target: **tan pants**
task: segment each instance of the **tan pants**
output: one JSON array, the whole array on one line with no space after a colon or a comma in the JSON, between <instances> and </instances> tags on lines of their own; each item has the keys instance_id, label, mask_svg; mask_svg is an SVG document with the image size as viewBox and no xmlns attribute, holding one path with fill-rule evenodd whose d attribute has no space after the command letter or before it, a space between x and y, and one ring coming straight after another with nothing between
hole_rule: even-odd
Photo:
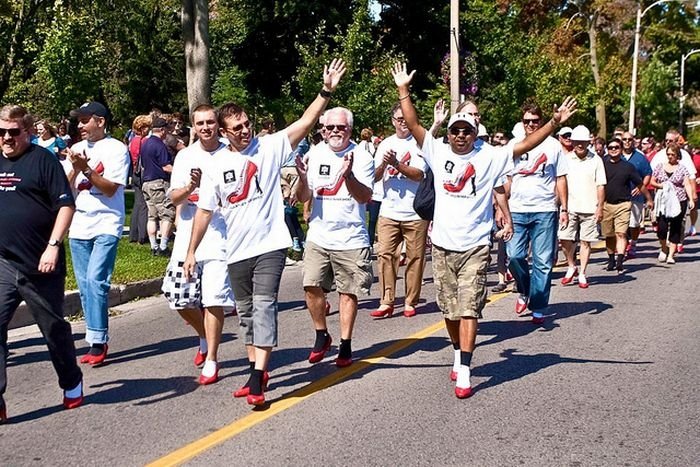
<instances>
[{"instance_id":1,"label":"tan pants","mask_svg":"<svg viewBox=\"0 0 700 467\"><path fill-rule=\"evenodd\" d=\"M378 222L378 242L379 278L381 293L380 304L385 305L393 305L395 301L396 276L398 272L402 241L406 243L405 305L415 307L418 303L420 296L425 259L425 248L429 221L422 220L401 222L380 216Z\"/></svg>"}]
</instances>

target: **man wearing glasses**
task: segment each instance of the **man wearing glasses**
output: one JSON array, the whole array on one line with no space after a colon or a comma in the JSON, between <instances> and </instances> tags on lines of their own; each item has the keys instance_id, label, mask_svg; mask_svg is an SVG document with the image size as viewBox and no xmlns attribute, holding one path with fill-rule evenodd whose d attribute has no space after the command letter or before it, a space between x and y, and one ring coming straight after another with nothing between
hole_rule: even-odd
<instances>
[{"instance_id":1,"label":"man wearing glasses","mask_svg":"<svg viewBox=\"0 0 700 467\"><path fill-rule=\"evenodd\" d=\"M532 312L532 323L539 324L544 323L544 314L549 302L552 270L557 246L557 209L560 209L559 222L562 229L566 228L568 223L568 196L566 180L567 164L561 145L555 138L547 137L535 147L524 152L516 162L515 167L512 171L511 195L509 204L512 215L514 233L513 238L507 245L508 256L510 260L509 267L517 283L519 295L516 302L515 311L519 315L529 308ZM526 137L532 135L542 127L542 112L539 106L528 102L523 108L522 122L524 126ZM532 273L528 261L528 253L532 250Z\"/></svg>"},{"instance_id":2,"label":"man wearing glasses","mask_svg":"<svg viewBox=\"0 0 700 467\"><path fill-rule=\"evenodd\" d=\"M607 144L608 153L604 160L604 164L607 182L605 186L605 201L601 226L602 233L606 240L606 247L609 259L606 270L611 271L615 270L619 273L623 273L623 264L627 243L627 233L630 222L632 190L634 188L642 193L646 200L648 209L653 209L653 201L643 182L642 178L633 165L622 158L622 141L618 138L614 138Z\"/></svg>"},{"instance_id":3,"label":"man wearing glasses","mask_svg":"<svg viewBox=\"0 0 700 467\"><path fill-rule=\"evenodd\" d=\"M410 98L409 87L415 72L407 72L405 63L396 63L392 71L406 125L420 147L427 164L434 173L435 187L435 211L431 236L433 247L433 272L437 288L437 302L442 313L450 339L453 344L455 361L449 378L456 381L455 396L460 399L469 397L472 393L470 381L470 365L474 349L478 322L486 302L486 276L490 259L490 246L493 221L493 190L514 166L514 161L546 139L560 123L566 120L575 112L576 101L568 97L554 114L551 121L539 126L524 139L498 148L485 144L475 145L478 126L473 116L463 113L452 114L448 123L448 145L433 137L420 123ZM508 203L504 195L495 197L505 216L509 217ZM501 233L507 241L512 233L508 222Z\"/></svg>"},{"instance_id":4,"label":"man wearing glasses","mask_svg":"<svg viewBox=\"0 0 700 467\"><path fill-rule=\"evenodd\" d=\"M370 255L370 242L365 220L366 205L371 199L375 173L373 156L351 140L353 115L347 108L336 107L323 114L327 143L317 145L309 151L307 164L296 158L300 181L297 187L297 196L300 201L312 200L311 212L304 259L304 285L306 303L312 319L316 334L315 342L309 357L309 363L319 363L331 347L332 339L327 329L325 293L329 292L334 281L339 295L340 331L340 343L335 364L339 367L346 367L352 364L351 342L359 294L368 295L373 278Z\"/></svg>"},{"instance_id":5,"label":"man wearing glasses","mask_svg":"<svg viewBox=\"0 0 700 467\"><path fill-rule=\"evenodd\" d=\"M284 219L284 205L281 188L281 169L290 154L316 123L346 70L343 60L334 59L330 65L324 66L322 90L301 117L286 128L263 138L254 137L251 123L245 110L233 103L223 105L219 110L218 122L223 135L228 139L230 152L226 157L217 157L202 167L202 179L191 239L183 269L188 277L194 274L197 261L195 253L203 238L213 212L220 208L226 223L226 244L228 255L228 271L234 294L251 371L248 382L233 394L237 397L246 397L247 403L255 406L265 404L264 392L268 377L267 370L272 348L277 345L278 331L277 327L278 293L287 250L293 243ZM325 316L325 299L322 306Z\"/></svg>"},{"instance_id":6,"label":"man wearing glasses","mask_svg":"<svg viewBox=\"0 0 700 467\"><path fill-rule=\"evenodd\" d=\"M415 140L407 128L399 102L391 109L391 122L395 129L395 134L383 140L376 151L375 160L375 181L383 184L383 198L379 214L378 230L379 242L378 257L379 261L380 307L370 314L376 318L392 316L394 309L396 280L399 264L401 245L405 241L406 251L405 293L404 317L413 317L416 313L416 309L420 296L425 258L425 246L429 221L421 219L413 208L413 203L418 186L424 175L426 167Z\"/></svg>"},{"instance_id":7,"label":"man wearing glasses","mask_svg":"<svg viewBox=\"0 0 700 467\"><path fill-rule=\"evenodd\" d=\"M628 162L634 166L643 181L643 185L647 186L650 181L652 172L650 164L642 152L636 149L634 137L630 132L624 132L621 139L622 145L622 156ZM631 206L629 230L630 237L626 252L628 258L632 258L636 257L636 243L640 234L640 229L644 216L643 212L645 198L637 188L632 188Z\"/></svg>"},{"instance_id":8,"label":"man wearing glasses","mask_svg":"<svg viewBox=\"0 0 700 467\"><path fill-rule=\"evenodd\" d=\"M567 154L573 151L573 145L571 137L572 133L572 129L569 127L563 127L557 132L557 136L560 143L561 144L565 154Z\"/></svg>"},{"instance_id":9,"label":"man wearing glasses","mask_svg":"<svg viewBox=\"0 0 700 467\"><path fill-rule=\"evenodd\" d=\"M63 239L69 227L75 209L73 196L61 164L44 149L31 143L29 130L33 124L33 117L21 106L9 105L0 109L0 202L3 207L0 211L0 424L7 422L7 411L3 395L7 387L6 360L8 355L7 334L8 326L20 302L25 300L47 344L50 357L59 380L59 385L64 391L64 407L70 409L82 404L82 374L76 362L75 349L70 325L63 319L64 287L66 269Z\"/></svg>"}]
</instances>

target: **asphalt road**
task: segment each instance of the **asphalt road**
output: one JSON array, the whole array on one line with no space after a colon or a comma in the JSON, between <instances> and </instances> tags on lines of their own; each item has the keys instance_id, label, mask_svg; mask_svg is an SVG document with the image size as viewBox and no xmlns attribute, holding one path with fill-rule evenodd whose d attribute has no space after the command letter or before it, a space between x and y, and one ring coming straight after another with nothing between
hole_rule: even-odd
<instances>
[{"instance_id":1,"label":"asphalt road","mask_svg":"<svg viewBox=\"0 0 700 467\"><path fill-rule=\"evenodd\" d=\"M244 348L238 337L236 318L226 318L219 383L200 388L192 361L197 341L188 326L157 297L120 306L111 321L110 363L100 368L85 368L86 403L72 412L61 409L61 393L40 335L33 326L11 331L7 400L10 423L0 427L0 465L130 465L186 463L192 465L338 465L369 466L418 465L687 466L700 464L700 386L697 289L700 275L700 240L692 238L675 266L657 263L654 237L646 233L639 248L640 258L627 262L627 273L620 276L602 270L604 253L597 252L589 271L590 289L558 285L564 270L557 269L547 323L539 327L513 313L515 294L494 295L484 313L472 367L474 395L468 400L456 400L449 374L453 354L434 302L435 289L428 266L423 296L427 299L413 319L394 314L394 318L374 321L367 314L378 305L376 283L372 295L362 300L353 341L355 364L340 371L333 364L336 347L321 364L311 365L306 361L314 335L301 290L301 265L286 268L280 298L280 346L273 354L270 387L265 396L272 404L258 411L230 394L248 378ZM329 320L330 333L338 340L337 296L332 294L333 313ZM86 351L83 325L73 325L79 355Z\"/></svg>"}]
</instances>

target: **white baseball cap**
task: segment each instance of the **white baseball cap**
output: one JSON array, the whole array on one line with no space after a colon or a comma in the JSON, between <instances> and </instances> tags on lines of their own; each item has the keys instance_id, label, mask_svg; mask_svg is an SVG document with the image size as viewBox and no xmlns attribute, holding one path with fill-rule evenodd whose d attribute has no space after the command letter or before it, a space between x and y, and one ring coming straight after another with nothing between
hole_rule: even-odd
<instances>
[{"instance_id":1,"label":"white baseball cap","mask_svg":"<svg viewBox=\"0 0 700 467\"><path fill-rule=\"evenodd\" d=\"M477 130L477 125L474 117L465 112L459 112L452 115L448 123L448 128L452 127L456 123L461 121L466 122L474 129Z\"/></svg>"},{"instance_id":2,"label":"white baseball cap","mask_svg":"<svg viewBox=\"0 0 700 467\"><path fill-rule=\"evenodd\" d=\"M590 131L584 125L580 125L571 130L571 141L590 141Z\"/></svg>"},{"instance_id":3,"label":"white baseball cap","mask_svg":"<svg viewBox=\"0 0 700 467\"><path fill-rule=\"evenodd\" d=\"M562 127L557 133L558 136L561 136L567 134L571 134L573 130L570 127L566 126L564 127Z\"/></svg>"}]
</instances>

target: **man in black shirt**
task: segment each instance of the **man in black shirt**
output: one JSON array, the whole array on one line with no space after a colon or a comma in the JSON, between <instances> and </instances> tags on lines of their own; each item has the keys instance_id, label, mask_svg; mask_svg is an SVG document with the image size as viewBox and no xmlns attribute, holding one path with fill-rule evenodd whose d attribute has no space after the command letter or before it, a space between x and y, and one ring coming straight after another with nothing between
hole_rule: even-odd
<instances>
[{"instance_id":1,"label":"man in black shirt","mask_svg":"<svg viewBox=\"0 0 700 467\"><path fill-rule=\"evenodd\" d=\"M604 164L607 181L605 188L605 200L601 230L606 239L606 247L609 258L606 270L611 271L617 269L619 274L623 269L624 254L627 246L627 232L629 225L631 210L631 193L630 186L637 187L647 200L646 204L649 209L653 209L653 201L636 169L632 164L621 158L622 141L618 138L613 138L608 145L608 154L604 159Z\"/></svg>"},{"instance_id":2,"label":"man in black shirt","mask_svg":"<svg viewBox=\"0 0 700 467\"><path fill-rule=\"evenodd\" d=\"M71 327L63 318L64 284L66 271L64 250L62 241L70 225L75 208L69 184L60 163L48 151L31 143L29 130L34 125L31 115L21 106L9 105L0 109L0 206L0 319L0 424L8 420L3 396L7 386L6 361L8 353L7 334L9 322L22 299L26 301L33 316L47 343L51 359L58 376L60 386L64 391L63 406L68 409L78 407L83 402L82 374L77 365Z\"/></svg>"}]
</instances>

